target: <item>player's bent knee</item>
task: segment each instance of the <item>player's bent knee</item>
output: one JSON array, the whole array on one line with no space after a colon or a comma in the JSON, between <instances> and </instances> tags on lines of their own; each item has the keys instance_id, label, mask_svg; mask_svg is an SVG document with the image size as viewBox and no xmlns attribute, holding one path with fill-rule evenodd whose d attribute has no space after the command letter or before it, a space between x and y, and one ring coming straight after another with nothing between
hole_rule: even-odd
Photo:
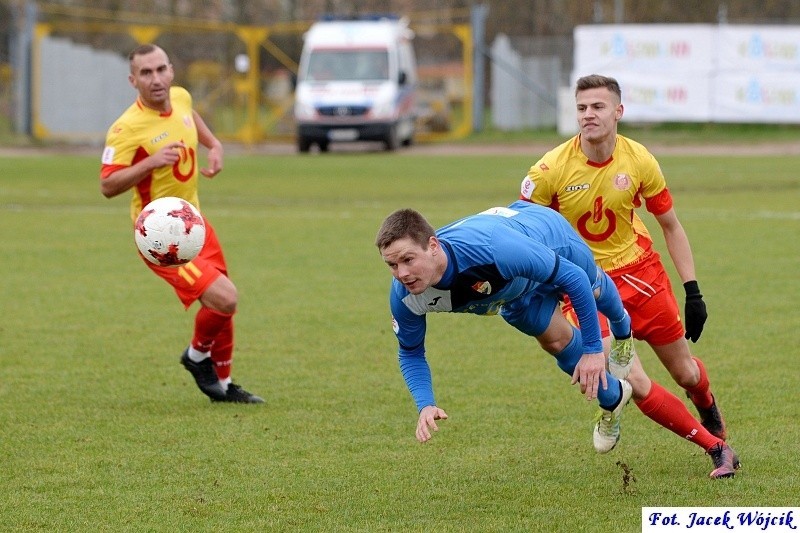
<instances>
[{"instance_id":1,"label":"player's bent knee","mask_svg":"<svg viewBox=\"0 0 800 533\"><path fill-rule=\"evenodd\" d=\"M689 389L694 387L699 384L700 378L699 372L682 372L676 375L673 375L673 378L678 385L685 389Z\"/></svg>"},{"instance_id":2,"label":"player's bent knee","mask_svg":"<svg viewBox=\"0 0 800 533\"><path fill-rule=\"evenodd\" d=\"M570 339L558 338L547 338L539 337L537 339L540 345L544 350L553 355L557 354L563 351L569 343Z\"/></svg>"},{"instance_id":3,"label":"player's bent knee","mask_svg":"<svg viewBox=\"0 0 800 533\"><path fill-rule=\"evenodd\" d=\"M221 276L213 282L203 294L200 301L206 306L218 312L226 314L235 314L238 302L238 292L234 284L226 276Z\"/></svg>"}]
</instances>

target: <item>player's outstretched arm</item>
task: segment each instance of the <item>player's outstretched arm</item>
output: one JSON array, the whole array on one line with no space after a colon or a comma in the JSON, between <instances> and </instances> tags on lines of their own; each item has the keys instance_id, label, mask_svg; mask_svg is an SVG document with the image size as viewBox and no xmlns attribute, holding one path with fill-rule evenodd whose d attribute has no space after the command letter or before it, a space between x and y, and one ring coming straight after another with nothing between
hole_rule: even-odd
<instances>
[{"instance_id":1,"label":"player's outstretched arm","mask_svg":"<svg viewBox=\"0 0 800 533\"><path fill-rule=\"evenodd\" d=\"M425 406L420 412L416 430L416 437L419 442L422 443L426 442L432 438L432 434L431 431L438 431L438 426L435 421L447 419L448 417L447 413L443 410L435 406Z\"/></svg>"},{"instance_id":2,"label":"player's outstretched arm","mask_svg":"<svg viewBox=\"0 0 800 533\"><path fill-rule=\"evenodd\" d=\"M694 260L688 237L674 210L671 209L665 213L655 216L662 229L669 254L673 262L686 291L686 295L684 319L686 332L686 338L695 342L699 339L708 316L706 306L699 289L696 279Z\"/></svg>"}]
</instances>

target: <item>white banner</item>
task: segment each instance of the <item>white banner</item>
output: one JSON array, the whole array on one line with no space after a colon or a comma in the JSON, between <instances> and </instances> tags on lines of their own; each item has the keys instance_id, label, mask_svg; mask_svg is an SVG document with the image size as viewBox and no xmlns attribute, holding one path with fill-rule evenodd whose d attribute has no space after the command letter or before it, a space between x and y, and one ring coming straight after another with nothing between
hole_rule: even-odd
<instances>
[{"instance_id":1,"label":"white banner","mask_svg":"<svg viewBox=\"0 0 800 533\"><path fill-rule=\"evenodd\" d=\"M594 73L615 77L620 82L625 110L624 120L635 122L679 122L800 123L800 26L782 26L674 24L633 25L593 25L576 27L574 33L575 40L573 86L578 77Z\"/></svg>"},{"instance_id":2,"label":"white banner","mask_svg":"<svg viewBox=\"0 0 800 533\"><path fill-rule=\"evenodd\" d=\"M610 75L615 72L622 71L647 72L710 71L713 65L715 26L710 25L630 24L628 25L601 25L579 26L574 29L574 67L578 76L596 73Z\"/></svg>"},{"instance_id":3,"label":"white banner","mask_svg":"<svg viewBox=\"0 0 800 533\"><path fill-rule=\"evenodd\" d=\"M750 73L721 73L714 79L713 88L712 120L722 122L739 122L800 123L800 71L781 73L770 72Z\"/></svg>"},{"instance_id":4,"label":"white banner","mask_svg":"<svg viewBox=\"0 0 800 533\"><path fill-rule=\"evenodd\" d=\"M718 69L723 70L758 72L791 71L800 71L800 29L796 26L726 26L719 26L719 52Z\"/></svg>"}]
</instances>

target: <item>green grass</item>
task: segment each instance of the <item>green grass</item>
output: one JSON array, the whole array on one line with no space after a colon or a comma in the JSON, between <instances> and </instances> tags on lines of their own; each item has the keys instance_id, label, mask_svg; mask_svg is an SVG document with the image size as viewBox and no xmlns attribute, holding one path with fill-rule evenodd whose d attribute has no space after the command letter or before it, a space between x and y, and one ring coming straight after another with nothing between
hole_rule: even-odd
<instances>
[{"instance_id":1,"label":"green grass","mask_svg":"<svg viewBox=\"0 0 800 533\"><path fill-rule=\"evenodd\" d=\"M107 201L98 193L98 157L50 156L0 159L0 230L5 254L0 266L0 358L5 376L0 382L0 511L4 529L26 531L639 531L642 506L795 506L799 487L793 466L800 441L797 366L800 187L797 157L664 157L660 159L693 245L700 282L711 316L695 352L705 361L744 468L734 480L709 481L710 461L697 447L654 425L631 406L624 422L623 439L611 455L598 456L591 447L591 409L538 345L495 318L453 315L430 316L427 346L439 403L451 416L428 445L414 441L415 409L399 373L387 306L388 273L372 243L382 217L400 206L421 209L437 226L464 214L512 201L531 158L442 156L370 153L321 156L228 157L223 174L200 185L203 211L214 221L240 294L234 378L246 388L267 398L266 406L211 405L177 362L191 332L193 312L185 313L169 287L151 274L136 258L127 214L128 195ZM645 345L638 347L650 375L677 394L678 389ZM623 464L636 479L625 483Z\"/></svg>"}]
</instances>

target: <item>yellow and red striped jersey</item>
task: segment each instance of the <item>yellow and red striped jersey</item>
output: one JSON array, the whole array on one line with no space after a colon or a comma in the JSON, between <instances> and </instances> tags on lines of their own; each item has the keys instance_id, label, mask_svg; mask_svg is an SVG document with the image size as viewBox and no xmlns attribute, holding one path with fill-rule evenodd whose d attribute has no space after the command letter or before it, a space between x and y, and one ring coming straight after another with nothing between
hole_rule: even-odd
<instances>
[{"instance_id":1,"label":"yellow and red striped jersey","mask_svg":"<svg viewBox=\"0 0 800 533\"><path fill-rule=\"evenodd\" d=\"M167 196L175 196L185 199L199 209L197 152L198 134L193 118L191 94L181 87L171 87L170 92L171 112L163 113L144 106L139 99L126 110L108 130L102 158L101 178L105 178L117 170L133 165L171 143L182 142L184 147L180 149L180 159L171 167L162 167L154 170L134 188L131 203L131 216L134 221L143 207L152 200Z\"/></svg>"},{"instance_id":2,"label":"yellow and red striped jersey","mask_svg":"<svg viewBox=\"0 0 800 533\"><path fill-rule=\"evenodd\" d=\"M654 214L662 214L672 208L672 200L658 162L644 146L618 134L612 157L600 164L589 161L581 149L579 134L545 154L528 172L521 185L521 199L548 206L560 212L570 223L589 245L599 266L608 272L642 260L652 249L652 240L646 227L635 211L644 201L647 210Z\"/></svg>"}]
</instances>

